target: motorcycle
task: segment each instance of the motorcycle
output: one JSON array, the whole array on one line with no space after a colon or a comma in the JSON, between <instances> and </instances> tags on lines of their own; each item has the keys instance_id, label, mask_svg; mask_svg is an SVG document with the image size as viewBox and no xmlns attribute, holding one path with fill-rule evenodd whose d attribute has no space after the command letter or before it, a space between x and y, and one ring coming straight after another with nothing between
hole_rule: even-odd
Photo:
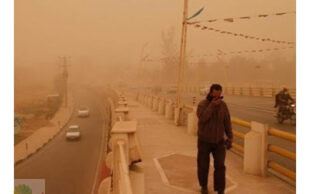
<instances>
[{"instance_id":1,"label":"motorcycle","mask_svg":"<svg viewBox=\"0 0 310 194\"><path fill-rule=\"evenodd\" d=\"M278 112L277 117L278 123L282 124L284 121L289 119L290 120L290 124L292 125L296 125L296 104L294 103L290 103L288 104L283 106L279 108L280 110Z\"/></svg>"}]
</instances>

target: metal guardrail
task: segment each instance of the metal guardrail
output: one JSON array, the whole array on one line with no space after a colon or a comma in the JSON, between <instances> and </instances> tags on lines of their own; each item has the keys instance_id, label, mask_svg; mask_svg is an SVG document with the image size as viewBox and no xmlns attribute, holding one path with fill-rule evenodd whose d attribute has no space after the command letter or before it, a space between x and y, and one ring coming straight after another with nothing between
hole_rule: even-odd
<instances>
[{"instance_id":1,"label":"metal guardrail","mask_svg":"<svg viewBox=\"0 0 310 194\"><path fill-rule=\"evenodd\" d=\"M291 133L285 132L278 129L272 128L271 127L268 131L268 135L270 135L278 137L292 142L296 143L296 135L295 135Z\"/></svg>"},{"instance_id":2,"label":"metal guardrail","mask_svg":"<svg viewBox=\"0 0 310 194\"><path fill-rule=\"evenodd\" d=\"M277 146L269 144L267 148L268 151L276 153L282 156L292 160L295 161L296 161L296 153L291 152L287 150Z\"/></svg>"},{"instance_id":3,"label":"metal guardrail","mask_svg":"<svg viewBox=\"0 0 310 194\"><path fill-rule=\"evenodd\" d=\"M265 87L251 86L245 87L247 86L224 86L224 92L229 95L251 96L271 97L273 97L275 96L277 92L278 92L283 88L275 87ZM189 85L184 87L184 91L187 92L200 92L201 94L202 89L205 93L206 92L205 89L209 89L204 87L206 86L191 86ZM296 89L294 88L288 88L289 92L292 96L294 98L296 98Z\"/></svg>"},{"instance_id":4,"label":"metal guardrail","mask_svg":"<svg viewBox=\"0 0 310 194\"><path fill-rule=\"evenodd\" d=\"M246 138L245 137L245 134L240 132L233 129L232 131L234 136L238 137L242 139Z\"/></svg>"},{"instance_id":5,"label":"metal guardrail","mask_svg":"<svg viewBox=\"0 0 310 194\"><path fill-rule=\"evenodd\" d=\"M246 121L244 121L240 119L232 117L231 120L232 123L237 125L245 127L250 129L251 127L251 123Z\"/></svg>"},{"instance_id":6,"label":"metal guardrail","mask_svg":"<svg viewBox=\"0 0 310 194\"><path fill-rule=\"evenodd\" d=\"M244 148L241 146L235 143L232 143L232 147L238 151L242 153L244 153Z\"/></svg>"},{"instance_id":7,"label":"metal guardrail","mask_svg":"<svg viewBox=\"0 0 310 194\"><path fill-rule=\"evenodd\" d=\"M267 166L277 172L287 177L288 177L293 180L296 181L296 173L284 167L273 161L268 161Z\"/></svg>"},{"instance_id":8,"label":"metal guardrail","mask_svg":"<svg viewBox=\"0 0 310 194\"><path fill-rule=\"evenodd\" d=\"M295 181L296 181L296 173L293 171L288 169L277 163L273 161L268 161L267 167L272 169L277 172ZM296 162L296 153L294 153L290 151L274 145L268 145L267 150L267 151L275 153L285 158L287 158L291 160ZM276 129L272 128L268 130L268 134L291 142L296 143L296 135Z\"/></svg>"},{"instance_id":9,"label":"metal guardrail","mask_svg":"<svg viewBox=\"0 0 310 194\"><path fill-rule=\"evenodd\" d=\"M182 106L186 109L193 110L194 108L194 106L193 105L189 105L185 104Z\"/></svg>"}]
</instances>

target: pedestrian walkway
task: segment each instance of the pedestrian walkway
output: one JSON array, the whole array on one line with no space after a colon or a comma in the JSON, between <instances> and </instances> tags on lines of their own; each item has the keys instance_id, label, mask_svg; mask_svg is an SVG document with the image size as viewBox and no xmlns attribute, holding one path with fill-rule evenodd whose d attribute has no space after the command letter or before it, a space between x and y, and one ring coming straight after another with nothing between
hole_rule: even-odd
<instances>
[{"instance_id":1,"label":"pedestrian walkway","mask_svg":"<svg viewBox=\"0 0 310 194\"><path fill-rule=\"evenodd\" d=\"M196 157L197 149L196 145L197 137L192 135L187 135L185 126L177 127L172 120L166 120L164 116L152 111L148 108L136 101L133 97L129 99L130 117L138 121L137 131L142 150L143 167L145 175L145 193L150 194L199 193L200 190L196 173ZM238 194L288 194L295 193L295 187L290 185L274 176L269 174L265 177L249 175L243 172L243 158L230 151L228 151L226 157L226 176L227 180L225 193ZM214 193L213 188L213 162L211 156L209 180L208 187L209 193Z\"/></svg>"}]
</instances>

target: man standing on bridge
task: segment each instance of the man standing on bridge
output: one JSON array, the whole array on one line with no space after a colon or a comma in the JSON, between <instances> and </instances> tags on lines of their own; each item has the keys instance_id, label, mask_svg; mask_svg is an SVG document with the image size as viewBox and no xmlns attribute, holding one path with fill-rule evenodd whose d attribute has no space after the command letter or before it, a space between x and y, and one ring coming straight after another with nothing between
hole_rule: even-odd
<instances>
[{"instance_id":1,"label":"man standing on bridge","mask_svg":"<svg viewBox=\"0 0 310 194\"><path fill-rule=\"evenodd\" d=\"M221 85L217 84L213 84L210 89L206 99L201 101L198 106L197 113L196 113L199 120L198 123L198 152L197 161L198 175L199 183L201 187L201 194L207 194L208 192L207 188L208 182L209 167L210 153L212 153L214 160L214 190L218 192L218 194L224 194L225 186L226 182L225 173L226 169L225 164L226 148L230 149L232 145L233 136L232 131L230 115L228 108L226 104L222 99L221 92L222 94L222 89ZM225 135L226 134L227 138L225 141Z\"/></svg>"}]
</instances>

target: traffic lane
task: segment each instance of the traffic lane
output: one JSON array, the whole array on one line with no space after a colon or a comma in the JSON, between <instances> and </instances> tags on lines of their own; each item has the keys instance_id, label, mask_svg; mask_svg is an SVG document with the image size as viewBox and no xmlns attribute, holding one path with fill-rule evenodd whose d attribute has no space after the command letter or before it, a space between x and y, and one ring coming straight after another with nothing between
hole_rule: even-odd
<instances>
[{"instance_id":1,"label":"traffic lane","mask_svg":"<svg viewBox=\"0 0 310 194\"><path fill-rule=\"evenodd\" d=\"M234 105L228 104L229 109L232 116L249 122L252 121L256 121L262 123L267 124L271 127L279 129L283 131L289 132L295 134L296 134L296 126L291 125L288 120L287 122L286 120L283 124L279 124L276 119L275 114L266 112L264 112L257 110L249 109L245 107L236 106Z\"/></svg>"},{"instance_id":2,"label":"traffic lane","mask_svg":"<svg viewBox=\"0 0 310 194\"><path fill-rule=\"evenodd\" d=\"M88 92L77 92L75 100L76 108L80 105L86 105L90 107L90 118L81 119L76 117L76 110L67 126L73 124L80 124L82 137L80 141L66 141L65 136L65 131L62 131L57 137L38 152L15 168L15 178L42 178L46 180L46 193L68 194L79 193L90 193L93 185L97 163L99 155L103 121L100 115L100 110L98 106L99 102L95 95L91 94Z\"/></svg>"},{"instance_id":3,"label":"traffic lane","mask_svg":"<svg viewBox=\"0 0 310 194\"><path fill-rule=\"evenodd\" d=\"M224 94L224 99L226 103L242 106L256 110L259 110L265 112L271 112L275 113L276 111L274 107L274 100L273 98L263 97L258 97L238 96L225 96ZM206 97L198 94L187 94L182 97L183 103L188 104L193 104L194 96L195 98L195 102L196 104L200 102L202 100ZM167 96L172 99L174 99L175 98L175 94L168 94ZM161 94L162 97L165 94Z\"/></svg>"},{"instance_id":4,"label":"traffic lane","mask_svg":"<svg viewBox=\"0 0 310 194\"><path fill-rule=\"evenodd\" d=\"M272 108L268 109L262 108L256 108L260 105L263 107L268 107L272 105L272 100L268 98L264 97L253 97L233 96L229 96L224 98L224 100L227 104L230 110L231 116L250 122L251 121L255 121L267 124L271 127L279 129L288 132L296 134L296 126L291 125L287 119L283 124L279 124L275 116L276 109ZM183 98L185 104L192 104L192 98L187 96ZM197 98L197 102L204 99L204 97Z\"/></svg>"},{"instance_id":5,"label":"traffic lane","mask_svg":"<svg viewBox=\"0 0 310 194\"><path fill-rule=\"evenodd\" d=\"M238 96L224 95L224 100L228 103L255 108L263 110L275 111L274 106L274 99L269 97L260 97ZM186 103L192 103L193 101L193 97L197 98L196 99L196 102L198 102L206 98L204 97L206 96L198 95L192 95L188 94L183 96Z\"/></svg>"}]
</instances>

